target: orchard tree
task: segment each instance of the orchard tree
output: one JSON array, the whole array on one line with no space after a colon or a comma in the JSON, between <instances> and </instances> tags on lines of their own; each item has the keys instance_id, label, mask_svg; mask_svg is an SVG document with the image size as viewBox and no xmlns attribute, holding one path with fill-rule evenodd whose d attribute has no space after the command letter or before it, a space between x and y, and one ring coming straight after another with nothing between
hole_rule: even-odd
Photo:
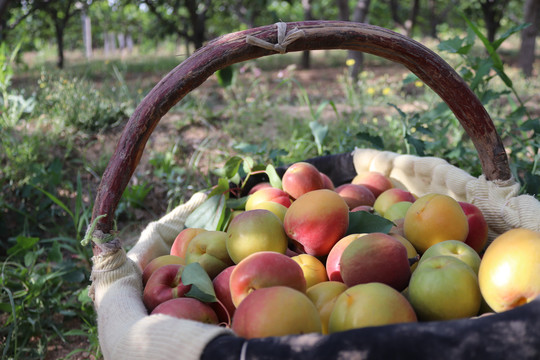
<instances>
[{"instance_id":1,"label":"orchard tree","mask_svg":"<svg viewBox=\"0 0 540 360\"><path fill-rule=\"evenodd\" d=\"M212 0L204 0L200 1L194 0L176 0L172 1L160 0L138 0L140 5L144 6L154 15L162 34L169 34L173 33L193 44L195 48L201 48L207 38L206 27L206 23L212 9ZM131 1L126 2L131 4Z\"/></svg>"},{"instance_id":2,"label":"orchard tree","mask_svg":"<svg viewBox=\"0 0 540 360\"><path fill-rule=\"evenodd\" d=\"M224 1L223 9L224 8L228 10L226 11L243 24L244 24L249 28L253 28L258 26L267 25L259 20L268 18L267 17L269 2L268 0L234 0L232 1Z\"/></svg>"},{"instance_id":3,"label":"orchard tree","mask_svg":"<svg viewBox=\"0 0 540 360\"><path fill-rule=\"evenodd\" d=\"M519 55L519 64L525 76L528 77L532 76L533 70L533 65L535 57L535 48L536 38L540 24L540 0L526 0L524 7L524 21L530 25L521 32L521 43Z\"/></svg>"},{"instance_id":4,"label":"orchard tree","mask_svg":"<svg viewBox=\"0 0 540 360\"><path fill-rule=\"evenodd\" d=\"M5 40L6 34L8 30L13 28L22 20L16 20L12 22L10 20L10 15L16 8L20 8L20 2L16 1L4 0L0 0L0 44ZM11 24L7 23L11 22Z\"/></svg>"},{"instance_id":5,"label":"orchard tree","mask_svg":"<svg viewBox=\"0 0 540 360\"><path fill-rule=\"evenodd\" d=\"M35 5L41 11L47 15L50 22L54 28L57 47L57 68L63 68L64 64L64 36L67 25L71 18L80 11L80 7L81 3L76 0L42 0L40 1L35 1Z\"/></svg>"},{"instance_id":6,"label":"orchard tree","mask_svg":"<svg viewBox=\"0 0 540 360\"><path fill-rule=\"evenodd\" d=\"M494 42L497 31L501 25L501 21L505 13L505 10L510 0L481 0L480 3L484 19L485 25L487 32L487 37L490 42Z\"/></svg>"},{"instance_id":7,"label":"orchard tree","mask_svg":"<svg viewBox=\"0 0 540 360\"><path fill-rule=\"evenodd\" d=\"M0 25L2 32L0 36L5 37L6 31L10 31L24 23L25 29L31 31L31 36L40 37L42 38L50 34L49 30L52 28L57 47L57 66L62 69L64 65L64 39L68 25L75 15L79 13L83 6L88 6L93 2L90 0L36 0L18 1L0 0L0 6L5 6L7 10L12 10L11 15L7 15L2 12L1 21L4 25ZM12 17L5 22L4 16Z\"/></svg>"},{"instance_id":8,"label":"orchard tree","mask_svg":"<svg viewBox=\"0 0 540 360\"><path fill-rule=\"evenodd\" d=\"M370 6L370 0L358 0L354 8L353 14L352 21L366 24ZM351 79L356 80L359 74L363 68L364 58L363 52L359 51L348 51L348 58L352 60L353 62L350 73ZM349 5L347 0L338 0L339 19L343 21L349 21L350 12Z\"/></svg>"},{"instance_id":9,"label":"orchard tree","mask_svg":"<svg viewBox=\"0 0 540 360\"><path fill-rule=\"evenodd\" d=\"M417 21L417 17L419 12L420 6L419 0L412 0L411 4L409 9L403 7L403 1L393 0L389 0L389 10L393 21L395 26L404 30L408 36L411 36Z\"/></svg>"}]
</instances>

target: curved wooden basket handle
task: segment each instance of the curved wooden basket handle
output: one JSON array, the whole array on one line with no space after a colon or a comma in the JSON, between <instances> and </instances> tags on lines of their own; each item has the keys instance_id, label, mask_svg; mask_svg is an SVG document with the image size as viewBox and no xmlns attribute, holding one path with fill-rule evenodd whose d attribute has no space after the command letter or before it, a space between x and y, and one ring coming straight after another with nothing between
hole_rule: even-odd
<instances>
[{"instance_id":1,"label":"curved wooden basket handle","mask_svg":"<svg viewBox=\"0 0 540 360\"><path fill-rule=\"evenodd\" d=\"M382 57L405 66L441 97L451 109L473 142L479 156L484 174L488 180L505 180L511 177L507 156L501 140L490 117L479 100L453 68L435 53L416 41L386 29L361 23L333 21L305 21L285 24L289 32L298 27L304 34L286 47L286 52L326 49L344 49L360 51ZM279 52L246 43L246 37L251 36L272 44L277 44L277 28L275 24L229 34L211 41L171 71L153 88L136 109L123 130L116 149L102 177L93 208L92 221L102 215L108 215L98 219L96 228L106 234L110 233L114 219L114 214L120 199L140 159L148 139L161 118L183 97L201 84L215 72L232 64L278 53Z\"/></svg>"}]
</instances>

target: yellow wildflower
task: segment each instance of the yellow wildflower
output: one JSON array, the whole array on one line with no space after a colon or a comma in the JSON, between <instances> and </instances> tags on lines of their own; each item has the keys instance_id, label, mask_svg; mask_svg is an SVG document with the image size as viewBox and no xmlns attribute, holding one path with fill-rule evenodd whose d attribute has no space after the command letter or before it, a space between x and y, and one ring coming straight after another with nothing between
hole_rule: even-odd
<instances>
[{"instance_id":1,"label":"yellow wildflower","mask_svg":"<svg viewBox=\"0 0 540 360\"><path fill-rule=\"evenodd\" d=\"M353 59L347 59L346 61L346 65L349 66L349 67L354 65L355 64L355 60Z\"/></svg>"},{"instance_id":2,"label":"yellow wildflower","mask_svg":"<svg viewBox=\"0 0 540 360\"><path fill-rule=\"evenodd\" d=\"M391 93L391 89L389 87L385 87L382 91L382 94L385 95L389 95Z\"/></svg>"},{"instance_id":3,"label":"yellow wildflower","mask_svg":"<svg viewBox=\"0 0 540 360\"><path fill-rule=\"evenodd\" d=\"M415 86L415 87L419 88L423 86L424 84L422 81L418 80L417 81L416 80L414 84Z\"/></svg>"}]
</instances>

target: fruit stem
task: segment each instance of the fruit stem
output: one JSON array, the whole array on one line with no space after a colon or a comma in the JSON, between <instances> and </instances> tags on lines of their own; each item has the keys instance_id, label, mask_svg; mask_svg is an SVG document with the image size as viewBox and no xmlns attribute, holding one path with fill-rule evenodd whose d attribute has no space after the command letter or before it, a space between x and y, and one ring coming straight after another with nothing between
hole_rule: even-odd
<instances>
[{"instance_id":1,"label":"fruit stem","mask_svg":"<svg viewBox=\"0 0 540 360\"><path fill-rule=\"evenodd\" d=\"M409 266L411 266L418 262L420 259L420 255L417 254L416 256L412 258L408 258L409 264Z\"/></svg>"},{"instance_id":2,"label":"fruit stem","mask_svg":"<svg viewBox=\"0 0 540 360\"><path fill-rule=\"evenodd\" d=\"M228 310L225 306L220 300L216 298L216 302L221 306L227 315L227 321L224 325L229 328L230 328L232 324L231 323L231 318L230 314Z\"/></svg>"}]
</instances>

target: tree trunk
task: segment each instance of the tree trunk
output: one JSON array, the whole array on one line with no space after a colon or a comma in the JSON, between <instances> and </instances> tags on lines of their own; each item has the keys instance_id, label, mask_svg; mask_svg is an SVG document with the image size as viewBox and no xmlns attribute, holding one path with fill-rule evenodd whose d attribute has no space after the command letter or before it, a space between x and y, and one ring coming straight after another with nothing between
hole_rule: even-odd
<instances>
[{"instance_id":1,"label":"tree trunk","mask_svg":"<svg viewBox=\"0 0 540 360\"><path fill-rule=\"evenodd\" d=\"M438 12L437 11L437 0L429 0L428 7L429 5L429 36L433 38L438 38L437 30L437 26L441 23L447 18L448 14L455 6L458 0L453 0L448 2L444 9Z\"/></svg>"},{"instance_id":2,"label":"tree trunk","mask_svg":"<svg viewBox=\"0 0 540 360\"><path fill-rule=\"evenodd\" d=\"M194 31L193 38L193 42L196 49L197 49L203 46L206 39L205 31L206 32L205 26L205 22L206 18L204 14L199 14L194 24L193 31Z\"/></svg>"},{"instance_id":3,"label":"tree trunk","mask_svg":"<svg viewBox=\"0 0 540 360\"><path fill-rule=\"evenodd\" d=\"M339 13L339 20L344 21L349 21L350 17L350 11L349 7L348 0L337 0L337 4Z\"/></svg>"},{"instance_id":4,"label":"tree trunk","mask_svg":"<svg viewBox=\"0 0 540 360\"><path fill-rule=\"evenodd\" d=\"M395 0L390 0L390 11L393 22L398 26L402 27L403 25L401 20L399 17L399 1Z\"/></svg>"},{"instance_id":5,"label":"tree trunk","mask_svg":"<svg viewBox=\"0 0 540 360\"><path fill-rule=\"evenodd\" d=\"M87 15L86 8L81 14L82 21L83 35L83 39L85 50L85 55L88 60L92 57L92 43L91 20L89 16Z\"/></svg>"},{"instance_id":6,"label":"tree trunk","mask_svg":"<svg viewBox=\"0 0 540 360\"><path fill-rule=\"evenodd\" d=\"M63 43L64 33L64 29L60 24L56 23L55 26L56 37L57 47L57 53L58 57L57 62L57 66L59 69L63 69L64 65L64 48Z\"/></svg>"},{"instance_id":7,"label":"tree trunk","mask_svg":"<svg viewBox=\"0 0 540 360\"><path fill-rule=\"evenodd\" d=\"M414 0L411 9L409 18L406 22L405 25L406 33L408 37L412 37L417 18L419 12L420 2L419 0Z\"/></svg>"},{"instance_id":8,"label":"tree trunk","mask_svg":"<svg viewBox=\"0 0 540 360\"><path fill-rule=\"evenodd\" d=\"M364 53L360 51L349 51L348 58L354 60L354 63L351 68L350 75L353 80L356 81L360 72L362 71L364 63ZM369 12L370 0L358 0L353 13L353 22L365 23Z\"/></svg>"},{"instance_id":9,"label":"tree trunk","mask_svg":"<svg viewBox=\"0 0 540 360\"><path fill-rule=\"evenodd\" d=\"M206 38L206 30L205 26L206 18L207 6L203 6L203 10L199 10L200 8L198 2L194 0L186 1L186 3L188 9L190 22L193 33L191 39L196 49L202 47Z\"/></svg>"},{"instance_id":10,"label":"tree trunk","mask_svg":"<svg viewBox=\"0 0 540 360\"><path fill-rule=\"evenodd\" d=\"M9 4L9 0L0 0L0 43L2 43L3 42L7 26L7 22L8 18L7 13L7 9Z\"/></svg>"},{"instance_id":11,"label":"tree trunk","mask_svg":"<svg viewBox=\"0 0 540 360\"><path fill-rule=\"evenodd\" d=\"M531 25L523 30L521 34L521 45L519 55L519 64L526 78L532 76L535 57L535 48L536 38L540 22L540 0L528 0L525 2L524 9L525 23L530 23Z\"/></svg>"},{"instance_id":12,"label":"tree trunk","mask_svg":"<svg viewBox=\"0 0 540 360\"><path fill-rule=\"evenodd\" d=\"M487 32L487 37L490 42L494 42L497 31L500 26L500 22L505 10L509 0L484 0L481 2L481 6Z\"/></svg>"},{"instance_id":13,"label":"tree trunk","mask_svg":"<svg viewBox=\"0 0 540 360\"><path fill-rule=\"evenodd\" d=\"M313 17L311 5L311 0L302 0L302 4L304 11L304 20L309 21L309 20L313 20ZM302 53L301 64L301 68L304 69L309 69L311 66L310 56L310 52L308 51L303 51Z\"/></svg>"}]
</instances>

